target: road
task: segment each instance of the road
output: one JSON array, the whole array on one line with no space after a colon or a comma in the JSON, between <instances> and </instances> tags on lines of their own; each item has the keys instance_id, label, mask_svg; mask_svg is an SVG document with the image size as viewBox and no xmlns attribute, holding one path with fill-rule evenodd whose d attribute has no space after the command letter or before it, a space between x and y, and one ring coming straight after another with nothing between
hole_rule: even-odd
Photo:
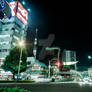
<instances>
[{"instance_id":1,"label":"road","mask_svg":"<svg viewBox=\"0 0 92 92\"><path fill-rule=\"evenodd\" d=\"M83 84L73 83L0 83L0 87L18 87L23 88L29 90L31 90L33 92L92 92L92 83L91 85L87 84Z\"/></svg>"}]
</instances>

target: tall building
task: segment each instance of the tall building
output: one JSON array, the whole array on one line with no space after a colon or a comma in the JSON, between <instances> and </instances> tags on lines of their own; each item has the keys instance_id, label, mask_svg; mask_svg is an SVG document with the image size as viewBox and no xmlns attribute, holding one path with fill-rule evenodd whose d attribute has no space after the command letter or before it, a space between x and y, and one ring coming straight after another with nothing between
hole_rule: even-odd
<instances>
[{"instance_id":1,"label":"tall building","mask_svg":"<svg viewBox=\"0 0 92 92\"><path fill-rule=\"evenodd\" d=\"M65 50L64 50L62 54L62 63L64 67L67 67L76 69L77 67L76 68L76 64L78 61L76 59L76 52L75 51Z\"/></svg>"},{"instance_id":2,"label":"tall building","mask_svg":"<svg viewBox=\"0 0 92 92\"><path fill-rule=\"evenodd\" d=\"M1 20L3 21L0 21L0 64L4 58L5 59L6 56L8 55L11 48L17 45L20 40L25 40L26 33L27 27L28 14L27 10L23 7L21 3L17 1L13 1L13 2L8 3L11 9L12 14L12 18L11 19L5 18Z\"/></svg>"}]
</instances>

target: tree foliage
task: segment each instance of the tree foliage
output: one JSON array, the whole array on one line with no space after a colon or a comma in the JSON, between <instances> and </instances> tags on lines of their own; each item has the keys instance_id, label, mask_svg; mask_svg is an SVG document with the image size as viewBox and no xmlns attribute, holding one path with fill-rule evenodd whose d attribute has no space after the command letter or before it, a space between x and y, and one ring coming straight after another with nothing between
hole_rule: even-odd
<instances>
[{"instance_id":1,"label":"tree foliage","mask_svg":"<svg viewBox=\"0 0 92 92\"><path fill-rule=\"evenodd\" d=\"M17 88L0 88L0 92L32 92L27 90L21 89L20 89L16 87Z\"/></svg>"},{"instance_id":2,"label":"tree foliage","mask_svg":"<svg viewBox=\"0 0 92 92\"><path fill-rule=\"evenodd\" d=\"M17 46L11 49L9 54L4 61L4 63L2 67L3 69L11 71L14 75L15 74L19 71L18 70L20 58L21 48ZM27 53L25 48L23 46L22 48L22 55L21 60L22 60L20 68L20 72L25 71L27 67L27 62L26 61L27 57Z\"/></svg>"}]
</instances>

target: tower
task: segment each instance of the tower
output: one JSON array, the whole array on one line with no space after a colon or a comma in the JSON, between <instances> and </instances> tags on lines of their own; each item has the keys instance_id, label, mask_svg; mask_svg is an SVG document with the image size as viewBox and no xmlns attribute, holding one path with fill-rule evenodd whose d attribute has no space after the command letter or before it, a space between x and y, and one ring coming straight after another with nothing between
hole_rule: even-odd
<instances>
[{"instance_id":1,"label":"tower","mask_svg":"<svg viewBox=\"0 0 92 92\"><path fill-rule=\"evenodd\" d=\"M36 60L37 56L37 35L38 29L36 27L36 33L34 43L33 54Z\"/></svg>"}]
</instances>

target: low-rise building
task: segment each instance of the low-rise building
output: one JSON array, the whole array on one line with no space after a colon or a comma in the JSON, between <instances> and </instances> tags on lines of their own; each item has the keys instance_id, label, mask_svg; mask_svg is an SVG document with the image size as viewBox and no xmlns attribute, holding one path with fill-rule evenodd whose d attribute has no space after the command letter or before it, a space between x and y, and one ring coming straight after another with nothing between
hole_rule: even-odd
<instances>
[{"instance_id":1,"label":"low-rise building","mask_svg":"<svg viewBox=\"0 0 92 92\"><path fill-rule=\"evenodd\" d=\"M90 68L88 68L88 74L91 79L92 79L92 67Z\"/></svg>"},{"instance_id":2,"label":"low-rise building","mask_svg":"<svg viewBox=\"0 0 92 92\"><path fill-rule=\"evenodd\" d=\"M46 71L45 70L47 67L44 63L40 62L37 60L35 60L35 62L30 64L30 65L26 71L27 74L30 74L31 79L34 79L40 77L38 76L43 76L44 78Z\"/></svg>"},{"instance_id":3,"label":"low-rise building","mask_svg":"<svg viewBox=\"0 0 92 92\"><path fill-rule=\"evenodd\" d=\"M13 74L9 71L5 71L2 69L0 69L0 80L12 80L13 78Z\"/></svg>"}]
</instances>

